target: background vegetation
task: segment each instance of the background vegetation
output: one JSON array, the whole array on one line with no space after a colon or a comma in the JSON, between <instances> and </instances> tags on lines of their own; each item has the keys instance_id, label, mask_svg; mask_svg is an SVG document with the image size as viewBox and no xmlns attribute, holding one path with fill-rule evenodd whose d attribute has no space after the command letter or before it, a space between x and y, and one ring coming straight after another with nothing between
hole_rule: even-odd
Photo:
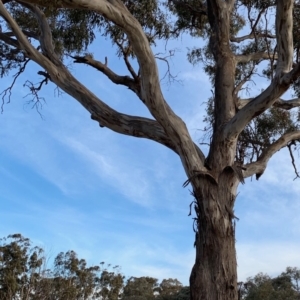
<instances>
[{"instance_id":1,"label":"background vegetation","mask_svg":"<svg viewBox=\"0 0 300 300\"><path fill-rule=\"evenodd\" d=\"M156 278L148 277L124 277L119 266L106 265L102 262L95 266L88 266L86 260L80 259L74 251L62 252L56 256L52 267L48 268L47 263L47 257L42 248L32 245L31 241L20 234L14 234L0 239L0 300L86 300L90 299L113 300L150 300L154 299L161 300L189 300L189 287L183 285L176 279L163 279L160 283ZM266 274L260 273L244 282L239 282L239 300L295 300L300 299L300 269L288 267L285 272L276 277L272 278Z\"/></svg>"}]
</instances>

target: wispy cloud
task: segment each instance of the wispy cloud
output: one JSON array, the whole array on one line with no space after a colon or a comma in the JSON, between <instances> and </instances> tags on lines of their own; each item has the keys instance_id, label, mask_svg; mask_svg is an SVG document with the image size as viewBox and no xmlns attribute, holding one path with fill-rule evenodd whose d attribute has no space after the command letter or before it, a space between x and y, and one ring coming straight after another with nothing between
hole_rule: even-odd
<instances>
[{"instance_id":1,"label":"wispy cloud","mask_svg":"<svg viewBox=\"0 0 300 300\"><path fill-rule=\"evenodd\" d=\"M118 158L117 156L102 155L101 152L96 152L92 150L87 146L71 138L64 139L65 145L71 148L75 152L81 156L81 158L88 162L93 173L94 173L109 185L118 190L131 200L146 206L150 204L151 189L147 176L143 170L137 167L131 166Z\"/></svg>"}]
</instances>

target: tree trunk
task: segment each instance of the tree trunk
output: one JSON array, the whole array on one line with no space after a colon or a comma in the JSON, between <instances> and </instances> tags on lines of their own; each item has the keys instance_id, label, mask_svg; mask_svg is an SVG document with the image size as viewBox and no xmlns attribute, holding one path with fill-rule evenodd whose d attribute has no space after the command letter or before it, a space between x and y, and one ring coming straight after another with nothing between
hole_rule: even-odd
<instances>
[{"instance_id":1,"label":"tree trunk","mask_svg":"<svg viewBox=\"0 0 300 300\"><path fill-rule=\"evenodd\" d=\"M237 269L235 245L235 228L233 208L238 184L238 181L232 168L228 167L222 171L217 183L206 177L199 177L194 185L195 208L197 216L197 228L195 245L196 247L196 259L190 277L191 300L237 300Z\"/></svg>"}]
</instances>

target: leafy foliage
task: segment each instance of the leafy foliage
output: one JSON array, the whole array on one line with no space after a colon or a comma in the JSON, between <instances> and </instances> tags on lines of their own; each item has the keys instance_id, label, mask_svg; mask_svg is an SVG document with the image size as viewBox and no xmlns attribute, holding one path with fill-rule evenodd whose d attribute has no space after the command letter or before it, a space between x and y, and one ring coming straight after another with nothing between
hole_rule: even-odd
<instances>
[{"instance_id":1,"label":"leafy foliage","mask_svg":"<svg viewBox=\"0 0 300 300\"><path fill-rule=\"evenodd\" d=\"M31 241L20 234L13 234L1 239L0 254L0 300L14 299L23 300L75 300L99 299L106 300L152 300L156 299L161 300L185 300L189 299L189 290L176 279L165 279L159 284L157 279L149 277L130 277L125 284L125 276L121 274L119 266L112 267L112 270L105 266L104 261L100 265L92 266L88 266L86 260L78 258L77 254L73 251L61 252L55 257L53 267L49 269L46 268L46 258L43 249L32 245Z\"/></svg>"},{"instance_id":2,"label":"leafy foliage","mask_svg":"<svg viewBox=\"0 0 300 300\"><path fill-rule=\"evenodd\" d=\"M248 278L247 282L243 283L241 286L240 293L241 299L246 300L287 300L285 299L294 300L298 300L300 297L299 283L299 279L300 269L288 267L285 272L278 276L274 278L272 278L265 274L261 273L252 278Z\"/></svg>"}]
</instances>

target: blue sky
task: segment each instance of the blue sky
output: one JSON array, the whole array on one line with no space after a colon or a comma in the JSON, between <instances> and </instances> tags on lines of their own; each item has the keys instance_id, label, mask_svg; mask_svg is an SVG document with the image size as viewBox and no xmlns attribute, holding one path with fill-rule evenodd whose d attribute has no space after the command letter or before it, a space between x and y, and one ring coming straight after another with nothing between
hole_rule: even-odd
<instances>
[{"instance_id":1,"label":"blue sky","mask_svg":"<svg viewBox=\"0 0 300 300\"><path fill-rule=\"evenodd\" d=\"M28 77L35 83L39 79L36 73L40 68L32 64L26 73L17 82L14 88L11 103L4 106L4 112L0 117L0 196L1 204L0 217L1 221L0 232L1 237L14 233L21 233L46 250L48 256L53 257L60 251L74 250L90 264L104 262L121 266L124 274L128 276L150 276L158 278L177 278L186 285L194 259L192 218L188 216L191 199L189 188L183 189L182 185L186 178L178 157L171 151L153 142L120 135L100 127L78 103L65 94L58 95L53 84L46 85L41 94L46 100L41 111L43 118L25 102L31 98L23 98L28 92L23 84ZM243 280L261 271L275 276L289 266L300 267L300 188L299 181L293 181L294 174L288 153L284 149L271 160L268 169L259 181L248 179L245 186L240 186L234 214L240 219L237 223L237 249L239 280ZM165 97L175 111L184 119L195 141L200 141L203 116L205 112L205 102L211 95L211 86L200 65L194 67L186 61L186 49L200 42L185 37L180 40L170 42L168 47L179 49L171 62L172 71L180 82L168 84L166 80L162 82ZM125 113L147 116L150 115L135 96L123 87L113 85L101 74L83 65L71 65L71 69L74 75L83 82L96 94L114 108ZM116 73L125 74L125 68L115 56L109 41L97 40L92 47L96 59L103 60L107 55L109 65ZM261 80L253 87L252 94L258 93L267 84ZM1 90L10 84L10 78L3 78L1 82ZM166 67L159 61L162 77ZM159 47L153 52L161 52Z\"/></svg>"}]
</instances>

